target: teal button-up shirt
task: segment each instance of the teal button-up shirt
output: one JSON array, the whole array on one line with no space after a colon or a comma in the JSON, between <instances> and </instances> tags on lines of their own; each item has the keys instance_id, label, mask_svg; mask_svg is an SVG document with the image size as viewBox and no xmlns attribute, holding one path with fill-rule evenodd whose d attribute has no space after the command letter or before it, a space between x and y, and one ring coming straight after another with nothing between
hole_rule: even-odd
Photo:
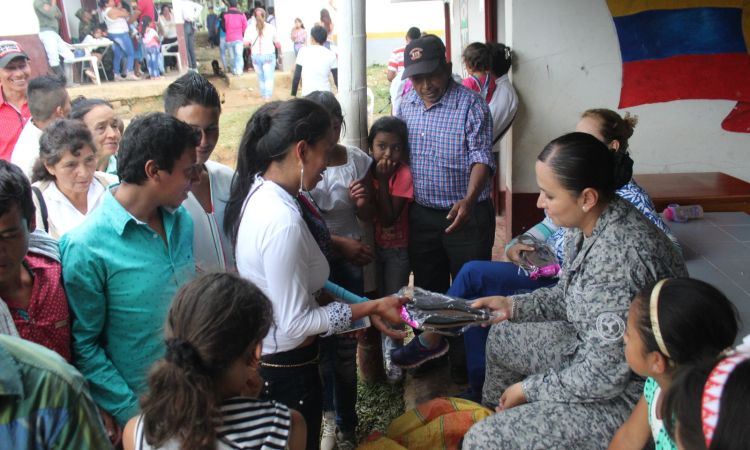
<instances>
[{"instance_id":1,"label":"teal button-up shirt","mask_svg":"<svg viewBox=\"0 0 750 450\"><path fill-rule=\"evenodd\" d=\"M97 404L109 412L123 425L138 412L138 398L145 388L145 378L151 364L164 355L164 326L167 312L177 289L195 276L195 265L193 259L193 224L189 213L182 206L173 212L160 208L169 244L168 248L159 234L130 215L113 196L115 186L106 193L100 206L79 226L66 233L60 240L64 283L71 311L73 363L89 382L91 394Z\"/></svg>"}]
</instances>

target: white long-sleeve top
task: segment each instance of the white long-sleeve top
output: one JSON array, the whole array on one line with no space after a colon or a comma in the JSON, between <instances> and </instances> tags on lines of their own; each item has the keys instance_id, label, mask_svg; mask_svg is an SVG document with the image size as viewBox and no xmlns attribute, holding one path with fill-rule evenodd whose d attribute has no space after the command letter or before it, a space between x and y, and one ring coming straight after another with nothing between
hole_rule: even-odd
<instances>
[{"instance_id":1,"label":"white long-sleeve top","mask_svg":"<svg viewBox=\"0 0 750 450\"><path fill-rule=\"evenodd\" d=\"M518 103L518 97L516 92L507 75L506 74L496 79L496 89L488 105L491 112L493 124L493 141L502 132L506 129L516 115Z\"/></svg>"},{"instance_id":2,"label":"white long-sleeve top","mask_svg":"<svg viewBox=\"0 0 750 450\"><path fill-rule=\"evenodd\" d=\"M349 326L351 319L351 308L343 303L335 302L323 307L319 306L314 294L323 287L329 276L329 265L303 219L297 201L276 183L257 177L248 196L239 228L236 249L236 261L239 274L254 283L266 294L273 304L275 322L263 342L263 355L286 351L295 348L309 336L320 334L328 335L343 331Z\"/></svg>"}]
</instances>

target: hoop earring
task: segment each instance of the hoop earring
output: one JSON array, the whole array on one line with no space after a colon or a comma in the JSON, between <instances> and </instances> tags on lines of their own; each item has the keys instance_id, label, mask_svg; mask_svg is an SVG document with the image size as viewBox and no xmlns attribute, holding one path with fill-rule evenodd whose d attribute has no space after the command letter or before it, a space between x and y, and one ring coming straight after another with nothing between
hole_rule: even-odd
<instances>
[{"instance_id":1,"label":"hoop earring","mask_svg":"<svg viewBox=\"0 0 750 450\"><path fill-rule=\"evenodd\" d=\"M302 193L304 188L303 184L304 174L304 166L302 163L301 168L300 183L299 192Z\"/></svg>"}]
</instances>

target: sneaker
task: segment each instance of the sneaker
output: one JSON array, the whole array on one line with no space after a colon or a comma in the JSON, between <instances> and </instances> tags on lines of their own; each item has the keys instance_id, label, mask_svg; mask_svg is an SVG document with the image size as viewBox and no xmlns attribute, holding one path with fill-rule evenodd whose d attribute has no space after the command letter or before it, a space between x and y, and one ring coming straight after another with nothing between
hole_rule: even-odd
<instances>
[{"instance_id":1,"label":"sneaker","mask_svg":"<svg viewBox=\"0 0 750 450\"><path fill-rule=\"evenodd\" d=\"M430 360L418 366L406 370L407 374L414 378L420 378L433 373L438 370L445 364L447 364L448 360L447 354L438 358Z\"/></svg>"},{"instance_id":2,"label":"sneaker","mask_svg":"<svg viewBox=\"0 0 750 450\"><path fill-rule=\"evenodd\" d=\"M334 410L329 412L324 412L323 417L323 432L320 446L320 450L334 450L336 447L336 431L335 414Z\"/></svg>"},{"instance_id":3,"label":"sneaker","mask_svg":"<svg viewBox=\"0 0 750 450\"><path fill-rule=\"evenodd\" d=\"M126 80L137 81L141 81L141 79L132 72L129 72L126 76L125 78Z\"/></svg>"},{"instance_id":4,"label":"sneaker","mask_svg":"<svg viewBox=\"0 0 750 450\"><path fill-rule=\"evenodd\" d=\"M416 367L430 360L438 358L446 354L449 349L449 345L446 339L442 338L435 348L429 348L423 345L417 336L404 347L393 352L391 358L393 364L408 369Z\"/></svg>"},{"instance_id":5,"label":"sneaker","mask_svg":"<svg viewBox=\"0 0 750 450\"><path fill-rule=\"evenodd\" d=\"M114 76L114 80L117 82L125 81L125 77L124 79L122 76L118 74Z\"/></svg>"},{"instance_id":6,"label":"sneaker","mask_svg":"<svg viewBox=\"0 0 750 450\"><path fill-rule=\"evenodd\" d=\"M402 381L405 377L405 373L403 369L389 362L386 366L386 370L387 380L390 385L395 385Z\"/></svg>"},{"instance_id":7,"label":"sneaker","mask_svg":"<svg viewBox=\"0 0 750 450\"><path fill-rule=\"evenodd\" d=\"M353 450L357 448L356 440L355 431L345 432L340 431L336 433L336 442L338 450Z\"/></svg>"}]
</instances>

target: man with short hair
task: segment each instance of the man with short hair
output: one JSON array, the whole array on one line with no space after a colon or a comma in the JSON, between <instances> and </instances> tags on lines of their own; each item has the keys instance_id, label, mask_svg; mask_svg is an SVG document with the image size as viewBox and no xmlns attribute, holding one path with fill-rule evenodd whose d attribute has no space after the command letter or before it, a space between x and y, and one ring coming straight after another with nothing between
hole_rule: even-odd
<instances>
[{"instance_id":1,"label":"man with short hair","mask_svg":"<svg viewBox=\"0 0 750 450\"><path fill-rule=\"evenodd\" d=\"M68 87L78 86L74 81L73 74L73 64L74 54L59 35L59 21L63 16L61 11L57 5L59 0L34 0L33 4L35 12L37 16L40 30L38 36L43 45L48 58L49 65L57 75L62 75L66 78ZM64 71L60 66L60 57L63 57L64 63Z\"/></svg>"},{"instance_id":2,"label":"man with short hair","mask_svg":"<svg viewBox=\"0 0 750 450\"><path fill-rule=\"evenodd\" d=\"M138 412L138 399L145 386L145 378L150 366L164 354L163 327L171 301L179 287L196 276L193 255L193 225L189 213L181 206L193 185L200 181L196 169L196 148L200 142L200 134L183 122L165 113L152 113L134 119L126 129L119 146L118 173L121 183L110 187L101 204L81 225L63 235L60 241L63 263L63 277L72 315L73 361L89 383L92 396L97 404L123 425Z\"/></svg>"},{"instance_id":3,"label":"man with short hair","mask_svg":"<svg viewBox=\"0 0 750 450\"><path fill-rule=\"evenodd\" d=\"M387 76L389 82L391 82L390 90L390 94L392 109L392 113L397 113L406 83L406 79L401 78L404 68L404 54L405 46L401 46L393 51L388 63ZM406 34L405 38L407 46L412 40L421 38L420 28L415 27L411 27Z\"/></svg>"},{"instance_id":4,"label":"man with short hair","mask_svg":"<svg viewBox=\"0 0 750 450\"><path fill-rule=\"evenodd\" d=\"M44 75L33 79L29 82L27 94L28 107L33 118L27 122L16 143L10 161L22 169L29 179L31 178L33 165L39 155L39 141L44 130L50 124L59 118L65 118L71 109L69 95L66 89L66 82L63 76L57 75Z\"/></svg>"},{"instance_id":5,"label":"man with short hair","mask_svg":"<svg viewBox=\"0 0 750 450\"><path fill-rule=\"evenodd\" d=\"M229 6L228 10L222 13L219 19L220 27L226 34L225 38L227 45L230 50L230 69L233 75L238 76L242 76L243 70L243 39L244 33L248 25L248 21L245 15L237 9L237 0L229 0Z\"/></svg>"},{"instance_id":6,"label":"man with short hair","mask_svg":"<svg viewBox=\"0 0 750 450\"><path fill-rule=\"evenodd\" d=\"M311 45L302 47L297 55L291 95L296 98L300 78L304 79L302 93L303 98L313 91L332 91L332 87L330 81L330 76L333 75L334 82L338 87L338 60L335 54L329 49L323 46L327 38L327 33L324 27L316 24L311 30Z\"/></svg>"},{"instance_id":7,"label":"man with short hair","mask_svg":"<svg viewBox=\"0 0 750 450\"><path fill-rule=\"evenodd\" d=\"M218 36L216 32L216 27L218 20L218 16L215 14L213 6L208 6L208 14L206 18L206 25L209 36L208 38L210 45L212 49L219 44L217 40Z\"/></svg>"},{"instance_id":8,"label":"man with short hair","mask_svg":"<svg viewBox=\"0 0 750 450\"><path fill-rule=\"evenodd\" d=\"M487 103L469 89L455 82L451 76L452 65L446 61L444 44L437 36L429 35L412 41L406 46L403 77L411 79L414 89L405 95L397 113L408 125L415 201L409 208L409 257L413 269L415 285L436 292L445 293L463 265L471 260L490 260L495 237L495 212L490 197L490 177L496 168L491 149L492 123ZM448 351L448 345L437 333L423 334L403 348L395 351L392 356L393 363L403 367L415 367ZM465 382L466 372L463 342L455 342L451 374L453 380Z\"/></svg>"},{"instance_id":9,"label":"man with short hair","mask_svg":"<svg viewBox=\"0 0 750 450\"><path fill-rule=\"evenodd\" d=\"M3 444L3 448L16 449L114 449L99 416L99 410L89 394L85 380L75 368L67 363L57 354L39 345L12 336L0 336L0 440Z\"/></svg>"},{"instance_id":10,"label":"man with short hair","mask_svg":"<svg viewBox=\"0 0 750 450\"><path fill-rule=\"evenodd\" d=\"M195 265L199 272L222 271L235 271L234 256L231 243L224 231L224 216L226 205L231 193L231 186L235 171L225 165L209 160L219 138L219 120L221 112L221 103L218 91L205 77L193 72L188 72L168 86L164 94L165 111L186 123L201 133L201 140L197 150L197 168L200 182L194 186L183 204L190 214L194 223L194 236L193 241Z\"/></svg>"},{"instance_id":11,"label":"man with short hair","mask_svg":"<svg viewBox=\"0 0 750 450\"><path fill-rule=\"evenodd\" d=\"M31 77L31 69L28 63L29 59L22 47L16 41L2 40L0 46L0 159L10 161L14 147L26 123L31 117L27 101L28 82Z\"/></svg>"}]
</instances>

